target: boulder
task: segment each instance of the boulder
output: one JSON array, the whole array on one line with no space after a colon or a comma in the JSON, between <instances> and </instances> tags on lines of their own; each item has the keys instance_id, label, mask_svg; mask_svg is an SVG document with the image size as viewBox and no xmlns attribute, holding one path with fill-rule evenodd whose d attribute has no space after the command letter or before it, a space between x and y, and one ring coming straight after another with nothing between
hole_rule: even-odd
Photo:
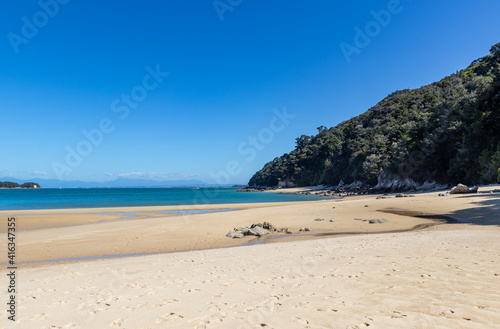
<instances>
[{"instance_id":1,"label":"boulder","mask_svg":"<svg viewBox=\"0 0 500 329\"><path fill-rule=\"evenodd\" d=\"M328 222L334 223L332 222L334 222L336 221L332 219Z\"/></svg>"},{"instance_id":2,"label":"boulder","mask_svg":"<svg viewBox=\"0 0 500 329\"><path fill-rule=\"evenodd\" d=\"M225 236L233 239L237 238L240 239L238 238L243 238L243 235L242 234L237 232L232 231L230 232Z\"/></svg>"},{"instance_id":3,"label":"boulder","mask_svg":"<svg viewBox=\"0 0 500 329\"><path fill-rule=\"evenodd\" d=\"M474 193L478 193L478 187L476 186L469 188L468 186L461 184L456 185L458 186L453 187L449 193L452 194L459 194Z\"/></svg>"},{"instance_id":4,"label":"boulder","mask_svg":"<svg viewBox=\"0 0 500 329\"><path fill-rule=\"evenodd\" d=\"M265 235L270 234L270 231L259 226L257 226L252 229L251 228L251 232L253 230L254 231L256 236L261 236Z\"/></svg>"},{"instance_id":5,"label":"boulder","mask_svg":"<svg viewBox=\"0 0 500 329\"><path fill-rule=\"evenodd\" d=\"M242 234L246 236L257 236L257 232L253 229L247 228L245 228L242 230Z\"/></svg>"},{"instance_id":6,"label":"boulder","mask_svg":"<svg viewBox=\"0 0 500 329\"><path fill-rule=\"evenodd\" d=\"M373 219L369 220L369 223L372 224L376 224L389 223L389 221L385 219Z\"/></svg>"},{"instance_id":7,"label":"boulder","mask_svg":"<svg viewBox=\"0 0 500 329\"><path fill-rule=\"evenodd\" d=\"M302 228L298 231L302 232L306 232L311 230L308 228Z\"/></svg>"},{"instance_id":8,"label":"boulder","mask_svg":"<svg viewBox=\"0 0 500 329\"><path fill-rule=\"evenodd\" d=\"M468 189L467 185L459 184L458 185L452 188L450 192L450 194L458 194L467 193Z\"/></svg>"},{"instance_id":9,"label":"boulder","mask_svg":"<svg viewBox=\"0 0 500 329\"><path fill-rule=\"evenodd\" d=\"M478 193L478 188L479 190L478 186L474 186L474 187L468 189L468 193Z\"/></svg>"}]
</instances>

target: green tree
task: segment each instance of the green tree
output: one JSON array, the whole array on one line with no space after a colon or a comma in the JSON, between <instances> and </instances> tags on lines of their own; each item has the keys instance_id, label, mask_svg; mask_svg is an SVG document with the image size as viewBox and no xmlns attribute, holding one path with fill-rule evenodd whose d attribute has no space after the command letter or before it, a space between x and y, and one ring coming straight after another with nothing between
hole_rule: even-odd
<instances>
[{"instance_id":1,"label":"green tree","mask_svg":"<svg viewBox=\"0 0 500 329\"><path fill-rule=\"evenodd\" d=\"M499 50L500 50L500 42L496 44L491 47L490 52L491 53L493 53Z\"/></svg>"}]
</instances>

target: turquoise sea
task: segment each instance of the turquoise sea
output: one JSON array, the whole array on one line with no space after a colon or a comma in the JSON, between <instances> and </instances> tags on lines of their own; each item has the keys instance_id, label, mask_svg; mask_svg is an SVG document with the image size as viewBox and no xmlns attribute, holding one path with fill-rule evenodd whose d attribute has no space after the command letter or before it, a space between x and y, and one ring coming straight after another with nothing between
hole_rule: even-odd
<instances>
[{"instance_id":1,"label":"turquoise sea","mask_svg":"<svg viewBox=\"0 0 500 329\"><path fill-rule=\"evenodd\" d=\"M0 189L0 210L52 209L79 208L112 207L151 206L186 205L220 204L278 202L305 201L324 199L325 197L306 195L298 195L261 192L237 192L237 188L119 188L49 189Z\"/></svg>"}]
</instances>

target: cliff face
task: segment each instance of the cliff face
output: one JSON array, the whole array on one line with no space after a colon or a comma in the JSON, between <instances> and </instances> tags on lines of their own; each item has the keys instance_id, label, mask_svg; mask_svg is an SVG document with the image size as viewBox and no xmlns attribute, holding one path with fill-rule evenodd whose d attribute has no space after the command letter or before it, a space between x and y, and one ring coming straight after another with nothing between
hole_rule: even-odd
<instances>
[{"instance_id":1,"label":"cliff face","mask_svg":"<svg viewBox=\"0 0 500 329\"><path fill-rule=\"evenodd\" d=\"M500 166L500 43L491 48L489 55L475 61L467 68L432 84L417 89L397 91L387 97L366 112L331 128L319 127L317 135L298 137L295 150L268 163L250 179L249 186L308 185L337 185L341 180L347 184L358 181L371 186L386 187L391 184L399 185L401 189L463 182L467 184L486 184L496 182Z\"/></svg>"}]
</instances>

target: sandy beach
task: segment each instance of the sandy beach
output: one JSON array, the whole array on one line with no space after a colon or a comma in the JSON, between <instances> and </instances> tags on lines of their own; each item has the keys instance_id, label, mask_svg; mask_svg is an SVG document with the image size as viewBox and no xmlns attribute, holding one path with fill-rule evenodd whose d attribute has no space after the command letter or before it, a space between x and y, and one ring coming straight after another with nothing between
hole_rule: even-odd
<instances>
[{"instance_id":1,"label":"sandy beach","mask_svg":"<svg viewBox=\"0 0 500 329\"><path fill-rule=\"evenodd\" d=\"M261 204L211 205L191 207L196 210L225 210L220 212L166 216L165 211L190 210L185 206L91 209L0 211L0 234L6 236L7 218L15 215L17 223L17 262L31 262L18 265L17 322L8 321L5 308L0 310L0 328L375 328L500 328L500 186L488 186L480 188L480 193L439 197L437 192L420 193L400 199L391 194L378 199L375 195L309 202ZM225 235L234 228L264 221L290 229L294 234L259 238L229 239ZM159 254L79 261L38 262L70 258L152 253ZM444 215L459 222L451 224L440 224L432 215ZM354 218L389 220L384 224L371 224ZM0 248L6 256L6 239L2 239ZM301 227L310 227L310 232L298 232ZM5 278L8 271L3 267L1 275Z\"/></svg>"}]
</instances>

